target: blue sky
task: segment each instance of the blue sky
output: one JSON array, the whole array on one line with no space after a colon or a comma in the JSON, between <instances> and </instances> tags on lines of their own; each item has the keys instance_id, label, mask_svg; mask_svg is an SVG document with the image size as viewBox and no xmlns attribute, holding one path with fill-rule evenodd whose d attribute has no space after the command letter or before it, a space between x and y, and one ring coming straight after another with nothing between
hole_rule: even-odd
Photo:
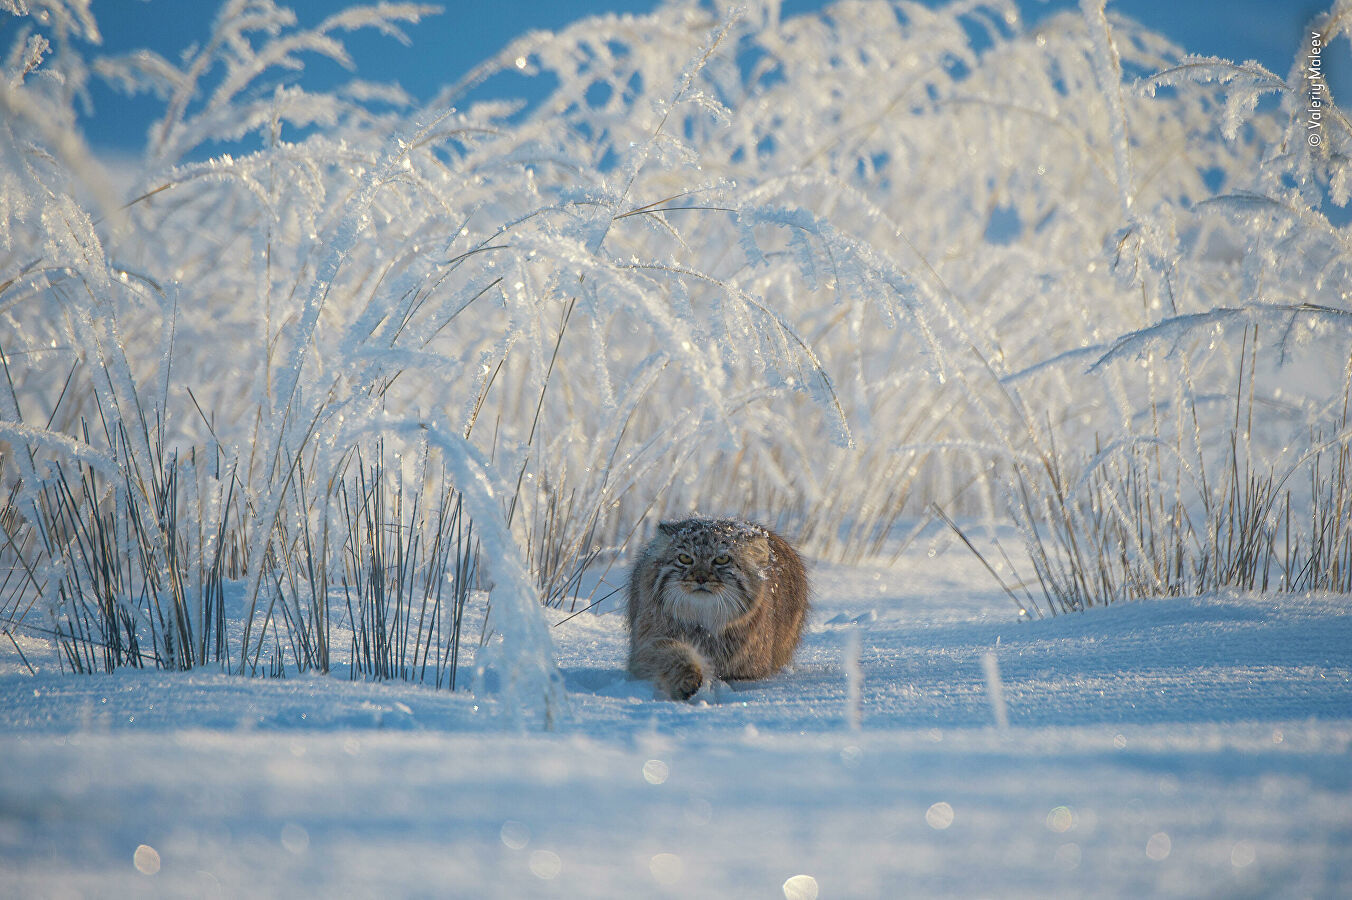
<instances>
[{"instance_id":1,"label":"blue sky","mask_svg":"<svg viewBox=\"0 0 1352 900\"><path fill-rule=\"evenodd\" d=\"M417 98L427 99L524 31L537 28L557 28L586 15L603 11L643 12L656 7L656 0L447 0L444 12L410 28L411 49L374 34L357 34L349 41L361 76L372 81L396 81ZM1191 52L1239 60L1255 59L1284 77L1306 33L1305 25L1332 0L1111 0L1108 8L1138 19L1171 38ZM104 50L118 53L146 45L174 59L182 48L206 37L216 5L208 0L95 0L93 7L104 36ZM135 153L159 106L153 98L126 98L98 85L94 91L95 114L88 122L87 139L102 152ZM1345 40L1336 45L1324 64L1335 96L1352 96L1352 55ZM330 0L293 0L289 3L303 23L314 23L339 5ZM1075 7L1075 0L1018 0L1027 21L1037 21L1052 11ZM343 74L337 68L313 64L307 71L305 84L317 88ZM820 0L783 0L785 15L822 7ZM185 8L204 11L199 15L183 15Z\"/></svg>"}]
</instances>

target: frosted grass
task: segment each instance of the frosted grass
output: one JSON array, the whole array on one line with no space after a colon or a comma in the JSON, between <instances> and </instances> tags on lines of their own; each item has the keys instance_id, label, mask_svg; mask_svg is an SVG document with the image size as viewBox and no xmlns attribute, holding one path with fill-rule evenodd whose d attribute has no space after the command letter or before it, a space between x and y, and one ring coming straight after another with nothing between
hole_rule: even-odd
<instances>
[{"instance_id":1,"label":"frosted grass","mask_svg":"<svg viewBox=\"0 0 1352 900\"><path fill-rule=\"evenodd\" d=\"M96 25L81 3L18 7L1 97L0 422L7 485L4 610L12 622L60 632L74 612L51 586L83 583L73 530L54 527L59 485L93 484L69 509L86 525L107 520L110 546L150 606L113 590L106 621L154 642L164 624L148 612L168 585L199 651L222 580L245 580L238 639L216 661L236 671L288 671L307 666L297 597L324 598L355 551L336 498L379 441L392 459L382 474L430 507L454 495L474 525L496 612L482 683L531 694L541 722L562 708L537 601L579 609L586 568L614 564L657 517L698 511L756 516L824 556L852 561L897 549L939 508L967 523L1018 523L1049 610L1205 588L1227 534L1262 536L1268 588L1340 583L1343 497L1349 264L1347 119L1330 104L1319 145L1308 144L1301 46L1285 79L1254 64L1197 58L1094 1L1029 27L1009 2L958 2L937 10L902 4L839 3L821 14L781 17L778 5L668 4L646 16L602 16L520 38L422 109L397 89L357 82L323 95L302 87L307 59L348 61L341 34L372 27L400 41L430 7L390 3L339 13L309 29L271 0L230 0L217 13L210 37L177 62L149 54L98 57ZM74 106L91 76L165 99L133 190L117 199L75 124ZM465 103L465 90L510 71L551 85L536 103ZM1347 16L1315 21L1323 43L1346 40ZM1238 504L1254 477L1272 489L1261 504Z\"/></svg>"}]
</instances>

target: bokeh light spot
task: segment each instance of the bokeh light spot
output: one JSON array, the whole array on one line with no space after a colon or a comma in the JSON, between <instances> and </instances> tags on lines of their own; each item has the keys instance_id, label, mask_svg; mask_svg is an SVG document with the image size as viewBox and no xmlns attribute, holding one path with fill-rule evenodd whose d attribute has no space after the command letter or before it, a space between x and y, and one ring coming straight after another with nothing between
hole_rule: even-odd
<instances>
[{"instance_id":1,"label":"bokeh light spot","mask_svg":"<svg viewBox=\"0 0 1352 900\"><path fill-rule=\"evenodd\" d=\"M679 881L682 875L683 867L680 857L671 853L659 853L652 857L649 864L650 871L654 879L660 884L670 886Z\"/></svg>"},{"instance_id":2,"label":"bokeh light spot","mask_svg":"<svg viewBox=\"0 0 1352 900\"><path fill-rule=\"evenodd\" d=\"M500 830L500 838L503 844L513 850L520 850L525 848L530 840L530 831L523 823L509 819L502 826Z\"/></svg>"},{"instance_id":3,"label":"bokeh light spot","mask_svg":"<svg viewBox=\"0 0 1352 900\"><path fill-rule=\"evenodd\" d=\"M536 850L531 853L529 861L530 871L537 877L543 880L553 880L561 871L561 859L555 852L544 850Z\"/></svg>"},{"instance_id":4,"label":"bokeh light spot","mask_svg":"<svg viewBox=\"0 0 1352 900\"><path fill-rule=\"evenodd\" d=\"M1056 833L1064 833L1070 830L1074 823L1073 813L1068 806L1058 806L1049 811L1046 817L1046 827Z\"/></svg>"},{"instance_id":5,"label":"bokeh light spot","mask_svg":"<svg viewBox=\"0 0 1352 900\"><path fill-rule=\"evenodd\" d=\"M161 869L161 860L159 854L153 847L142 843L136 847L133 856L133 862L136 869L144 875L156 875Z\"/></svg>"},{"instance_id":6,"label":"bokeh light spot","mask_svg":"<svg viewBox=\"0 0 1352 900\"><path fill-rule=\"evenodd\" d=\"M941 801L935 803L928 808L925 814L925 820L930 827L936 830L943 830L949 828L953 823L955 816L952 806L948 802Z\"/></svg>"},{"instance_id":7,"label":"bokeh light spot","mask_svg":"<svg viewBox=\"0 0 1352 900\"><path fill-rule=\"evenodd\" d=\"M692 825L699 826L708 825L713 819L713 808L710 802L702 798L695 798L686 806L685 817L687 822Z\"/></svg>"},{"instance_id":8,"label":"bokeh light spot","mask_svg":"<svg viewBox=\"0 0 1352 900\"><path fill-rule=\"evenodd\" d=\"M784 882L782 889L786 900L817 900L819 893L819 885L813 876L805 874L800 874L791 877Z\"/></svg>"},{"instance_id":9,"label":"bokeh light spot","mask_svg":"<svg viewBox=\"0 0 1352 900\"><path fill-rule=\"evenodd\" d=\"M669 767L665 762L655 759L650 759L643 764L643 776L646 781L651 784L658 785L662 784L667 780L669 773Z\"/></svg>"}]
</instances>

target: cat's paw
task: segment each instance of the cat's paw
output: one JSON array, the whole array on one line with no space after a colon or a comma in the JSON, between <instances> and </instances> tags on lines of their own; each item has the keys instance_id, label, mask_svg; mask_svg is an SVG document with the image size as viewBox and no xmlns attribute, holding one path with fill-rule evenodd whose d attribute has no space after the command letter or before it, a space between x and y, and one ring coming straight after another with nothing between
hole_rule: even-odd
<instances>
[{"instance_id":1,"label":"cat's paw","mask_svg":"<svg viewBox=\"0 0 1352 900\"><path fill-rule=\"evenodd\" d=\"M675 668L671 674L665 686L667 692L673 700L687 701L698 692L704 681L704 674L702 668L697 661L692 659Z\"/></svg>"}]
</instances>

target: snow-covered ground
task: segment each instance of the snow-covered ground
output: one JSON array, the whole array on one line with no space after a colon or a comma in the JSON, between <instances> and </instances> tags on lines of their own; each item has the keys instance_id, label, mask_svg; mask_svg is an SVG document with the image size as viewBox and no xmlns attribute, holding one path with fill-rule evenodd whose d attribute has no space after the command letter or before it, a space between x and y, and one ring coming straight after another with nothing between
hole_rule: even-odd
<instances>
[{"instance_id":1,"label":"snow-covered ground","mask_svg":"<svg viewBox=\"0 0 1352 900\"><path fill-rule=\"evenodd\" d=\"M1352 614L1346 597L1229 596L1144 602L1024 624L970 556L953 550L933 557L921 546L890 567L815 568L816 610L795 668L764 683L714 687L687 705L652 700L649 687L623 677L626 634L614 609L575 617L552 630L569 693L569 714L554 734L520 733L491 699L406 685L352 683L338 678L246 679L216 674L61 676L50 658L30 653L37 675L0 649L0 893L9 896L453 896L457 897L1346 896L1352 889ZM1010 727L998 729L982 658L994 652Z\"/></svg>"}]
</instances>

